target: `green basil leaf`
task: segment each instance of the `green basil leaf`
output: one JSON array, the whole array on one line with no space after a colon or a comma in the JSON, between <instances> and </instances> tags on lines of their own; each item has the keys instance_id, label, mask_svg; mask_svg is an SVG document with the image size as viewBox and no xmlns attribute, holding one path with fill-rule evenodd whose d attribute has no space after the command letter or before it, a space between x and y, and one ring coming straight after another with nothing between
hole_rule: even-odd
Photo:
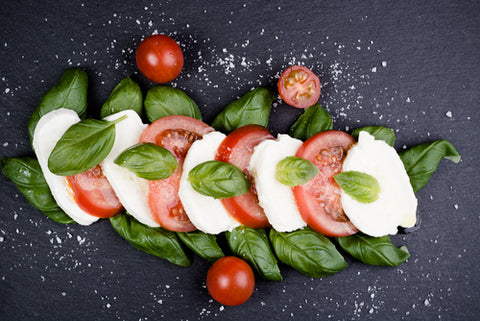
<instances>
[{"instance_id":1,"label":"green basil leaf","mask_svg":"<svg viewBox=\"0 0 480 321\"><path fill-rule=\"evenodd\" d=\"M282 232L278 232L273 229L270 232L270 237L275 253L280 261L294 268L304 275L315 277L322 277L334 274L346 268L347 264L342 256L337 250L331 241L326 237L318 233L307 227L303 229L288 233Z\"/></svg>"},{"instance_id":2,"label":"green basil leaf","mask_svg":"<svg viewBox=\"0 0 480 321\"><path fill-rule=\"evenodd\" d=\"M338 185L343 189L345 193L352 197L355 200L362 203L369 203L373 202L378 199L378 195L380 191L380 187L378 181L372 176L368 174L362 172L354 171L345 171L335 175L334 178Z\"/></svg>"},{"instance_id":3,"label":"green basil leaf","mask_svg":"<svg viewBox=\"0 0 480 321\"><path fill-rule=\"evenodd\" d=\"M151 122L163 117L171 115L180 115L187 116L201 120L202 120L201 114L199 109L195 102L182 91L179 89L167 86L157 86L150 89L147 93L144 104L147 118Z\"/></svg>"},{"instance_id":4,"label":"green basil leaf","mask_svg":"<svg viewBox=\"0 0 480 321\"><path fill-rule=\"evenodd\" d=\"M177 265L183 266L187 266L191 265L191 257L188 252L185 251L175 232L169 231L162 228L152 228L140 223L131 216L125 213L123 213L110 218L110 221L113 227L123 238L129 242L136 248L144 252L167 260Z\"/></svg>"},{"instance_id":5,"label":"green basil leaf","mask_svg":"<svg viewBox=\"0 0 480 321\"><path fill-rule=\"evenodd\" d=\"M247 261L262 278L273 281L281 281L282 277L275 257L270 246L267 234L264 229L254 229L244 226L240 226L231 231L225 233L228 245L234 254Z\"/></svg>"},{"instance_id":6,"label":"green basil leaf","mask_svg":"<svg viewBox=\"0 0 480 321\"><path fill-rule=\"evenodd\" d=\"M188 248L201 257L209 262L213 263L218 259L224 256L224 254L217 242L217 236L212 234L208 234L201 231L195 231L193 232L176 232L179 238Z\"/></svg>"},{"instance_id":7,"label":"green basil leaf","mask_svg":"<svg viewBox=\"0 0 480 321\"><path fill-rule=\"evenodd\" d=\"M402 161L409 176L411 184L415 193L422 189L438 166L440 160L444 158L456 163L460 163L461 156L451 143L446 140L438 140L433 142L420 144L400 153L399 154Z\"/></svg>"},{"instance_id":8,"label":"green basil leaf","mask_svg":"<svg viewBox=\"0 0 480 321\"><path fill-rule=\"evenodd\" d=\"M224 110L217 115L212 124L212 127L219 131L230 132L238 128L248 124L256 124L267 127L272 103L275 98L275 96L272 90L261 87L253 90L226 106Z\"/></svg>"},{"instance_id":9,"label":"green basil leaf","mask_svg":"<svg viewBox=\"0 0 480 321\"><path fill-rule=\"evenodd\" d=\"M168 178L177 168L177 160L170 151L160 146L158 146L152 143L141 143L134 145L122 152L114 161L115 164L127 168L139 177L149 180L158 180Z\"/></svg>"},{"instance_id":10,"label":"green basil leaf","mask_svg":"<svg viewBox=\"0 0 480 321\"><path fill-rule=\"evenodd\" d=\"M66 176L78 174L92 168L100 163L109 153L113 145L115 138L115 129L114 125L125 118L127 116L123 116L113 121L89 119L83 120L71 126L64 134L57 143L49 157L48 162L48 166L51 172L57 175Z\"/></svg>"},{"instance_id":11,"label":"green basil leaf","mask_svg":"<svg viewBox=\"0 0 480 321\"><path fill-rule=\"evenodd\" d=\"M143 97L141 89L139 85L129 77L127 77L122 80L119 83L113 90L109 96L107 100L103 105L100 112L100 117L103 118L112 114L122 111L131 109L135 111L139 115L141 115L143 107Z\"/></svg>"},{"instance_id":12,"label":"green basil leaf","mask_svg":"<svg viewBox=\"0 0 480 321\"><path fill-rule=\"evenodd\" d=\"M304 141L319 132L333 129L333 122L329 114L320 104L316 103L316 104L304 110L304 112L292 126L289 132L290 136Z\"/></svg>"},{"instance_id":13,"label":"green basil leaf","mask_svg":"<svg viewBox=\"0 0 480 321\"><path fill-rule=\"evenodd\" d=\"M352 131L352 137L354 137L357 141L360 131L365 131L375 137L375 139L384 141L389 145L393 147L394 146L395 138L395 134L393 130L389 128L381 126L366 126L368 127L359 128Z\"/></svg>"},{"instance_id":14,"label":"green basil leaf","mask_svg":"<svg viewBox=\"0 0 480 321\"><path fill-rule=\"evenodd\" d=\"M30 141L33 142L33 133L40 118L51 111L63 108L71 109L77 112L82 119L85 115L87 107L87 96L88 78L86 72L76 68L72 68L66 70L57 84L47 91L47 92L42 98L39 105L35 109L30 118L28 126Z\"/></svg>"},{"instance_id":15,"label":"green basil leaf","mask_svg":"<svg viewBox=\"0 0 480 321\"><path fill-rule=\"evenodd\" d=\"M397 266L407 260L410 256L405 247L398 248L393 245L388 235L380 237L373 237L358 233L350 236L336 238L337 241L341 248L355 258L366 264L372 265L389 266Z\"/></svg>"},{"instance_id":16,"label":"green basil leaf","mask_svg":"<svg viewBox=\"0 0 480 321\"><path fill-rule=\"evenodd\" d=\"M288 156L280 161L276 166L276 179L281 183L292 187L303 184L307 182L314 177L319 173L319 169L312 163L306 159L293 156Z\"/></svg>"},{"instance_id":17,"label":"green basil leaf","mask_svg":"<svg viewBox=\"0 0 480 321\"><path fill-rule=\"evenodd\" d=\"M234 165L229 163L218 161L207 161L196 166L189 172L188 179L194 189L198 192L204 195L213 197L216 199L228 198L244 194L248 192L251 184L250 181L240 169Z\"/></svg>"},{"instance_id":18,"label":"green basil leaf","mask_svg":"<svg viewBox=\"0 0 480 321\"><path fill-rule=\"evenodd\" d=\"M2 172L14 183L30 204L58 223L66 224L75 223L75 221L59 208L55 200L52 195L44 177L38 161L34 158L28 157L23 157L21 158L2 158L0 161Z\"/></svg>"}]
</instances>

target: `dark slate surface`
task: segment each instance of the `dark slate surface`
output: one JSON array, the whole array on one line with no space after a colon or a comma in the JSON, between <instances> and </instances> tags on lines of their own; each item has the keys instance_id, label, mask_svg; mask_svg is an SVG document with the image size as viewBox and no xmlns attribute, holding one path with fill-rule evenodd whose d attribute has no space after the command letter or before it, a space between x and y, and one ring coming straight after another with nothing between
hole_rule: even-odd
<instances>
[{"instance_id":1,"label":"dark slate surface","mask_svg":"<svg viewBox=\"0 0 480 321\"><path fill-rule=\"evenodd\" d=\"M324 87L320 101L333 116L335 129L347 130L366 125L383 125L393 128L397 135L396 149L436 139L449 139L463 155L463 161L457 165L444 160L424 189L418 193L421 228L413 234L392 237L395 244L408 246L413 257L397 268L370 267L348 259L349 268L336 275L322 279L311 279L281 264L284 282L257 281L253 297L241 307L224 307L211 300L204 281L209 264L196 257L191 267L181 268L136 250L115 233L107 220L88 226L57 224L29 205L11 182L1 175L0 232L0 320L7 320L254 320L478 320L480 295L478 230L479 224L479 180L480 28L480 4L476 1L251 1L181 1L119 1L115 3L84 1L3 1L0 10L0 157L33 155L28 141L27 124L30 115L42 96L59 78L66 67L78 66L89 72L89 111L94 117L111 90L124 76L131 75L145 91L154 86L137 73L133 52L142 38L155 32L170 34L182 45L186 58L184 72L173 84L184 90L198 103L207 123L232 100L256 86L274 84L283 68L295 63L306 64L318 74ZM286 132L300 112L280 103L273 108L270 127L273 132Z\"/></svg>"}]
</instances>

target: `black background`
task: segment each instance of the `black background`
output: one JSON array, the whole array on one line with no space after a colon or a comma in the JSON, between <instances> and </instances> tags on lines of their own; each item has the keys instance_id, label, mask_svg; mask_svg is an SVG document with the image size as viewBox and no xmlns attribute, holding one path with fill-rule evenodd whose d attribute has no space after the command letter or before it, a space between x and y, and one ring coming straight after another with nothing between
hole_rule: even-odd
<instances>
[{"instance_id":1,"label":"black background","mask_svg":"<svg viewBox=\"0 0 480 321\"><path fill-rule=\"evenodd\" d=\"M0 320L7 320L211 320L366 320L467 320L478 319L480 295L478 230L480 217L479 166L480 42L480 5L478 1L162 1L119 1L115 2L77 1L21 1L2 1L0 12L0 157L32 155L27 132L28 119L44 93L56 83L66 67L79 66L89 73L89 113L95 116L115 85L125 76L131 76L140 83L145 92L154 85L137 73L134 57L135 48L144 37L156 32L170 35L181 44L185 55L185 67L180 77L171 84L187 92L198 104L207 123L226 105L255 86L274 85L283 69L292 64L304 64L318 74L323 85L320 103L331 113L336 129L347 130L366 125L383 125L396 130L398 150L420 143L440 139L449 139L462 155L462 162L456 165L444 159L425 188L418 193L421 228L415 233L391 237L395 245L407 245L412 257L398 268L370 267L347 258L350 267L336 275L322 279L309 278L282 264L283 282L257 281L255 292L248 302L238 307L220 306L209 297L204 281L209 264L194 256L193 266L182 268L136 250L118 235L106 220L87 226L57 224L30 206L10 181L1 175L0 232ZM286 132L300 112L279 102L272 110L270 128L274 133Z\"/></svg>"}]
</instances>

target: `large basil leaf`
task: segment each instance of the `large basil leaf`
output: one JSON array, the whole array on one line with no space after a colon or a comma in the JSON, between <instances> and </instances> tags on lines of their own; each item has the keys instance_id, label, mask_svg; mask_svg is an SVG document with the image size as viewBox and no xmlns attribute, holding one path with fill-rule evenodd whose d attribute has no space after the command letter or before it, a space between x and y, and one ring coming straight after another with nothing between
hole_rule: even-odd
<instances>
[{"instance_id":1,"label":"large basil leaf","mask_svg":"<svg viewBox=\"0 0 480 321\"><path fill-rule=\"evenodd\" d=\"M224 110L215 118L212 124L212 127L219 131L230 132L238 128L248 124L256 124L267 127L272 103L275 98L273 91L266 88L261 87L253 90L226 106Z\"/></svg>"},{"instance_id":2,"label":"large basil leaf","mask_svg":"<svg viewBox=\"0 0 480 321\"><path fill-rule=\"evenodd\" d=\"M409 176L411 184L415 193L422 189L438 166L440 160L444 158L456 163L460 162L461 156L451 143L446 140L438 140L433 142L420 144L400 153L400 157Z\"/></svg>"},{"instance_id":3,"label":"large basil leaf","mask_svg":"<svg viewBox=\"0 0 480 321\"><path fill-rule=\"evenodd\" d=\"M42 98L39 105L35 109L30 118L28 126L30 141L33 142L33 137L34 131L38 122L41 117L51 111L63 108L71 109L77 112L82 119L86 113L87 105L87 96L88 78L86 72L76 68L72 68L66 70L57 84L47 91L47 92Z\"/></svg>"},{"instance_id":4,"label":"large basil leaf","mask_svg":"<svg viewBox=\"0 0 480 321\"><path fill-rule=\"evenodd\" d=\"M293 156L288 156L280 161L276 166L276 179L281 183L292 187L303 184L307 182L314 177L319 173L319 169L312 163L309 160Z\"/></svg>"},{"instance_id":5,"label":"large basil leaf","mask_svg":"<svg viewBox=\"0 0 480 321\"><path fill-rule=\"evenodd\" d=\"M187 116L201 120L202 120L201 114L199 109L195 102L182 91L179 89L167 86L157 86L152 88L148 91L144 102L146 114L149 121L152 122L160 118L171 115L180 115Z\"/></svg>"},{"instance_id":6,"label":"large basil leaf","mask_svg":"<svg viewBox=\"0 0 480 321\"><path fill-rule=\"evenodd\" d=\"M178 232L177 234L180 240L189 248L195 253L201 257L209 262L213 263L218 259L224 256L224 254L217 242L217 236L212 234L208 234L201 231L195 231L193 232Z\"/></svg>"},{"instance_id":7,"label":"large basil leaf","mask_svg":"<svg viewBox=\"0 0 480 321\"><path fill-rule=\"evenodd\" d=\"M316 104L304 110L304 112L292 126L289 132L290 136L304 141L319 132L333 129L333 122L329 114L320 104L316 103Z\"/></svg>"},{"instance_id":8,"label":"large basil leaf","mask_svg":"<svg viewBox=\"0 0 480 321\"><path fill-rule=\"evenodd\" d=\"M21 158L3 158L0 160L1 168L5 176L9 178L14 183L30 204L41 211L56 222L64 224L75 223L75 221L59 208L54 199L46 182L39 164L35 158L27 157Z\"/></svg>"},{"instance_id":9,"label":"large basil leaf","mask_svg":"<svg viewBox=\"0 0 480 321\"><path fill-rule=\"evenodd\" d=\"M347 264L342 256L337 250L331 241L326 237L318 233L307 227L303 229L288 233L278 232L273 229L270 232L270 238L275 252L280 261L294 268L303 274L313 277L324 277L338 272L346 268Z\"/></svg>"},{"instance_id":10,"label":"large basil leaf","mask_svg":"<svg viewBox=\"0 0 480 321\"><path fill-rule=\"evenodd\" d=\"M411 255L403 248L398 248L393 245L388 235L380 237L372 237L358 233L350 236L336 238L337 241L341 248L355 258L366 264L372 265L389 266L397 266L407 260Z\"/></svg>"},{"instance_id":11,"label":"large basil leaf","mask_svg":"<svg viewBox=\"0 0 480 321\"><path fill-rule=\"evenodd\" d=\"M369 203L373 202L378 199L380 188L378 181L372 176L368 174L362 172L354 171L346 171L336 174L334 178L337 184L341 187L344 192L350 196L355 200L362 203Z\"/></svg>"},{"instance_id":12,"label":"large basil leaf","mask_svg":"<svg viewBox=\"0 0 480 321\"><path fill-rule=\"evenodd\" d=\"M359 128L352 131L352 137L354 137L357 141L360 131L365 131L375 137L375 139L384 141L389 145L393 147L394 146L395 138L395 134L393 130L389 128L381 126L366 126L368 127Z\"/></svg>"},{"instance_id":13,"label":"large basil leaf","mask_svg":"<svg viewBox=\"0 0 480 321\"><path fill-rule=\"evenodd\" d=\"M123 238L129 242L136 248L144 252L167 260L177 265L183 266L187 266L191 265L191 256L183 247L175 232L169 231L162 228L152 228L140 223L131 216L125 213L123 213L110 218L110 221L113 227Z\"/></svg>"},{"instance_id":14,"label":"large basil leaf","mask_svg":"<svg viewBox=\"0 0 480 321\"><path fill-rule=\"evenodd\" d=\"M229 246L233 253L250 263L250 264L257 272L261 277L267 280L277 281L281 281L282 277L275 256L272 252L266 232L262 229L254 229L244 226L240 226L230 232L226 232L225 235Z\"/></svg>"},{"instance_id":15,"label":"large basil leaf","mask_svg":"<svg viewBox=\"0 0 480 321\"><path fill-rule=\"evenodd\" d=\"M139 115L141 115L143 107L143 97L141 89L139 85L129 77L126 77L115 87L102 107L100 113L101 118L114 114L118 112L130 109L135 111Z\"/></svg>"}]
</instances>

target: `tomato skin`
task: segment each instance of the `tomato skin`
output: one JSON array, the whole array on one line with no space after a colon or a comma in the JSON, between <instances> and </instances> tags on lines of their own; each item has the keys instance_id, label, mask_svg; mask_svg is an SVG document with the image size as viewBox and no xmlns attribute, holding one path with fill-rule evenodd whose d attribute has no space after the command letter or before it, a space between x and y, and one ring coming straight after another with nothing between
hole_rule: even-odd
<instances>
[{"instance_id":1,"label":"tomato skin","mask_svg":"<svg viewBox=\"0 0 480 321\"><path fill-rule=\"evenodd\" d=\"M139 44L136 51L136 59L137 67L145 77L154 82L159 83L165 83L174 80L180 73L183 67L184 59L182 51L179 45L171 38L165 35L153 35L148 37Z\"/></svg>"},{"instance_id":2,"label":"tomato skin","mask_svg":"<svg viewBox=\"0 0 480 321\"><path fill-rule=\"evenodd\" d=\"M346 153L356 141L349 135L340 131L333 130L317 133L304 142L295 155L309 160L319 168L320 172L318 175L306 183L292 188L298 208L303 218L310 227L316 231L326 236L333 237L340 237L354 234L358 231L348 219L342 209L340 195L340 188L333 178L333 176L341 171L342 166Z\"/></svg>"},{"instance_id":3,"label":"tomato skin","mask_svg":"<svg viewBox=\"0 0 480 321\"><path fill-rule=\"evenodd\" d=\"M278 90L281 97L288 105L297 108L307 108L315 104L319 99L321 87L318 77L309 69L303 66L296 65L288 68L282 73L278 83Z\"/></svg>"},{"instance_id":4,"label":"tomato skin","mask_svg":"<svg viewBox=\"0 0 480 321\"><path fill-rule=\"evenodd\" d=\"M239 258L232 256L227 256L217 260L211 267L208 272L206 281L208 290L213 299L222 304L232 306L240 305L247 301L253 293L255 284L254 274L250 266L246 262Z\"/></svg>"},{"instance_id":5,"label":"tomato skin","mask_svg":"<svg viewBox=\"0 0 480 321\"><path fill-rule=\"evenodd\" d=\"M236 197L221 199L222 203L227 210L238 222L251 228L265 228L270 226L267 218L262 208L259 204L253 179L248 170L250 159L254 151L254 147L266 139L275 139L265 127L257 125L246 125L235 130L227 136L217 150L216 160L232 163L241 169L252 182L250 190L248 193Z\"/></svg>"}]
</instances>

